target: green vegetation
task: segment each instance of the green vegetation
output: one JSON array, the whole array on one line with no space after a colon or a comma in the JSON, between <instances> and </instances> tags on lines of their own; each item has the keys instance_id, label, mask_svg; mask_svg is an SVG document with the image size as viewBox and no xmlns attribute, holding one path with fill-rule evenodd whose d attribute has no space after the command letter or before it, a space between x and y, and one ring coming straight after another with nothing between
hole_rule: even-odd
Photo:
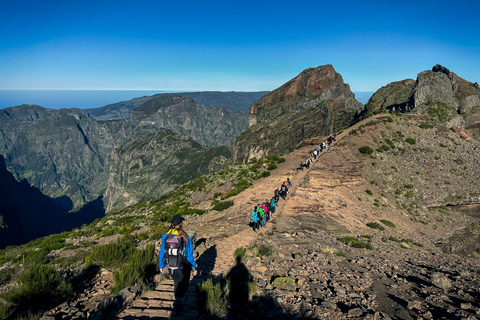
<instances>
[{"instance_id":1,"label":"green vegetation","mask_svg":"<svg viewBox=\"0 0 480 320\"><path fill-rule=\"evenodd\" d=\"M439 101L429 101L424 104L428 108L425 110L425 114L427 115L433 120L440 123L443 123L451 120L456 113L456 109L453 107L451 107L444 103Z\"/></svg>"},{"instance_id":2,"label":"green vegetation","mask_svg":"<svg viewBox=\"0 0 480 320\"><path fill-rule=\"evenodd\" d=\"M197 284L196 290L197 292L197 310L198 314L203 316L222 319L226 317L228 310L228 301L227 301L224 288L221 283L213 284L211 277L205 281L201 283Z\"/></svg>"},{"instance_id":3,"label":"green vegetation","mask_svg":"<svg viewBox=\"0 0 480 320\"><path fill-rule=\"evenodd\" d=\"M129 259L126 265L114 273L115 286L111 288L112 293L116 294L124 288L133 285L138 285L144 288L148 288L151 281L156 272L155 248L153 244L149 244L145 250L136 250Z\"/></svg>"},{"instance_id":4,"label":"green vegetation","mask_svg":"<svg viewBox=\"0 0 480 320\"><path fill-rule=\"evenodd\" d=\"M117 242L95 247L89 256L86 257L85 261L88 266L97 265L106 268L114 267L118 267L127 262L130 257L132 256L136 249L136 244L131 240L127 238L119 237Z\"/></svg>"},{"instance_id":5,"label":"green vegetation","mask_svg":"<svg viewBox=\"0 0 480 320\"><path fill-rule=\"evenodd\" d=\"M393 222L386 220L382 219L381 221L380 219L380 222L387 226L391 228L396 228L395 224Z\"/></svg>"},{"instance_id":6,"label":"green vegetation","mask_svg":"<svg viewBox=\"0 0 480 320\"><path fill-rule=\"evenodd\" d=\"M294 279L286 277L278 277L274 279L272 283L272 286L275 287L282 289L294 288L296 287Z\"/></svg>"},{"instance_id":7,"label":"green vegetation","mask_svg":"<svg viewBox=\"0 0 480 320\"><path fill-rule=\"evenodd\" d=\"M258 258L259 257L266 256L270 256L273 252L273 251L270 247L263 245L258 245L260 246L255 245L252 249L252 250Z\"/></svg>"},{"instance_id":8,"label":"green vegetation","mask_svg":"<svg viewBox=\"0 0 480 320\"><path fill-rule=\"evenodd\" d=\"M346 252L342 251L338 251L334 253L335 255L346 258L348 257L348 254Z\"/></svg>"},{"instance_id":9,"label":"green vegetation","mask_svg":"<svg viewBox=\"0 0 480 320\"><path fill-rule=\"evenodd\" d=\"M416 144L416 139L414 138L408 138L404 141L412 145Z\"/></svg>"},{"instance_id":10,"label":"green vegetation","mask_svg":"<svg viewBox=\"0 0 480 320\"><path fill-rule=\"evenodd\" d=\"M234 253L234 257L237 259L239 259L239 257L242 261L244 257L245 257L247 249L244 247L239 247L241 248L237 248Z\"/></svg>"},{"instance_id":11,"label":"green vegetation","mask_svg":"<svg viewBox=\"0 0 480 320\"><path fill-rule=\"evenodd\" d=\"M369 195L373 195L373 192L370 190L368 189L364 192L367 193Z\"/></svg>"},{"instance_id":12,"label":"green vegetation","mask_svg":"<svg viewBox=\"0 0 480 320\"><path fill-rule=\"evenodd\" d=\"M338 239L346 244L350 244L352 247L357 248L364 248L370 250L374 249L373 248L371 244L369 243L364 242L355 237L341 237L343 238Z\"/></svg>"},{"instance_id":13,"label":"green vegetation","mask_svg":"<svg viewBox=\"0 0 480 320\"><path fill-rule=\"evenodd\" d=\"M420 128L425 129L430 129L434 127L433 125L425 123L423 123L419 125Z\"/></svg>"},{"instance_id":14,"label":"green vegetation","mask_svg":"<svg viewBox=\"0 0 480 320\"><path fill-rule=\"evenodd\" d=\"M366 224L367 226L373 229L377 229L383 231L386 229L383 226L376 222L371 222Z\"/></svg>"},{"instance_id":15,"label":"green vegetation","mask_svg":"<svg viewBox=\"0 0 480 320\"><path fill-rule=\"evenodd\" d=\"M372 154L374 150L371 147L367 146L363 146L358 149L360 153L365 154L371 155Z\"/></svg>"},{"instance_id":16,"label":"green vegetation","mask_svg":"<svg viewBox=\"0 0 480 320\"><path fill-rule=\"evenodd\" d=\"M32 309L36 310L43 305L53 305L65 300L72 294L72 287L52 266L36 264L32 264L19 276L19 287L2 294L2 298L16 308L25 309Z\"/></svg>"},{"instance_id":17,"label":"green vegetation","mask_svg":"<svg viewBox=\"0 0 480 320\"><path fill-rule=\"evenodd\" d=\"M212 208L212 210L222 211L228 208L233 206L234 205L234 201L232 200L228 200L226 201L219 201L214 204Z\"/></svg>"}]
</instances>

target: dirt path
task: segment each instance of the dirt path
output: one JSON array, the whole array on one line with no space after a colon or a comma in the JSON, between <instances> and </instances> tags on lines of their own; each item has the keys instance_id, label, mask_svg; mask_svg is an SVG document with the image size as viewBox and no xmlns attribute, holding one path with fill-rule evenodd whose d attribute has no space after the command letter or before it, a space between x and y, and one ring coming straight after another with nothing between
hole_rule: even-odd
<instances>
[{"instance_id":1,"label":"dirt path","mask_svg":"<svg viewBox=\"0 0 480 320\"><path fill-rule=\"evenodd\" d=\"M322 212L328 212L328 204L323 204L322 199L311 199L305 204L306 192L305 185L308 180L312 179L316 180L314 185L322 185L327 191L329 186L341 184L356 183L358 176L358 169L354 165L347 168L338 163L335 171L344 173L341 177L337 176L331 177L319 176L314 169L296 170L300 163L304 161L315 146L306 145L285 156L286 161L273 171L271 176L254 181L253 186L236 196L231 198L235 203L234 208L229 210L228 214L221 213L215 214L202 218L201 222L193 220L189 223L195 226L198 239L213 239L196 260L198 265L199 275L192 279L186 296L184 300L184 312L180 315L176 315L171 312L174 299L173 292L173 281L167 278L163 278L154 290L142 294L140 298L136 299L131 306L119 314L116 319L197 319L195 286L208 278L220 279L225 276L234 264L234 253L237 248L247 247L253 243L260 233L268 230L273 227L278 232L288 231L293 227L292 219L299 214L309 215L304 212L318 212L318 206L322 207ZM266 229L261 229L259 233L255 233L252 229L246 226L252 209L256 204L272 197L273 191L285 181L288 176L293 183L286 201L280 199L276 212ZM348 231L327 214L320 217L315 215L303 222L297 227L308 228L326 228L337 233L347 233ZM321 153L311 168L324 167L328 162L328 150ZM350 129L338 134L336 143L349 133ZM222 224L234 228L230 233ZM232 212L238 213L232 217Z\"/></svg>"}]
</instances>

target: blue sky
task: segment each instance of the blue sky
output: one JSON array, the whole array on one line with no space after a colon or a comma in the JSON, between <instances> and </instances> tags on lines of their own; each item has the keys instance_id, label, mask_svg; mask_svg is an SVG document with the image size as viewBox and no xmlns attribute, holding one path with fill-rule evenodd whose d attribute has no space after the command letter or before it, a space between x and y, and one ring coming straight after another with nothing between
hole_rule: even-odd
<instances>
[{"instance_id":1,"label":"blue sky","mask_svg":"<svg viewBox=\"0 0 480 320\"><path fill-rule=\"evenodd\" d=\"M88 0L48 1L3 0L0 5L0 89L169 90L191 90L250 91L273 90L308 68L331 63L354 91L374 91L390 82L411 78L439 63L469 81L480 82L480 2L476 0L466 1L328 1L196 1Z\"/></svg>"}]
</instances>

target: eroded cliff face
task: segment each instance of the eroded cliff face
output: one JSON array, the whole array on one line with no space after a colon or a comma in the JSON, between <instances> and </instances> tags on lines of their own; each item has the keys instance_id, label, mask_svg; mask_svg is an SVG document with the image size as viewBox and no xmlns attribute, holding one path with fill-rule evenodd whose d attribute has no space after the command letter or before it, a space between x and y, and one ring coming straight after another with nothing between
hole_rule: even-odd
<instances>
[{"instance_id":1,"label":"eroded cliff face","mask_svg":"<svg viewBox=\"0 0 480 320\"><path fill-rule=\"evenodd\" d=\"M251 106L249 116L249 129L237 139L234 149L234 158L238 161L244 161L250 158L274 154L281 154L291 151L297 147L300 141L316 136L326 135L345 128L356 122L364 105L357 101L348 84L344 84L342 76L336 72L331 64L304 70L297 76L279 88L267 94Z\"/></svg>"},{"instance_id":2,"label":"eroded cliff face","mask_svg":"<svg viewBox=\"0 0 480 320\"><path fill-rule=\"evenodd\" d=\"M27 179L30 184L38 188L45 194L53 198L58 198L64 209L68 210L81 208L85 204L99 198L107 188L107 184L112 151L127 142L142 138L146 135L156 132L161 128L169 129L176 133L190 136L198 143L209 146L231 145L239 134L247 128L247 113L236 113L222 107L205 107L197 105L192 99L168 96L161 96L150 100L133 111L127 119L107 121L97 121L84 110L78 109L63 109L57 110L47 109L37 106L22 106L0 110L0 153L5 156L8 169L12 172L17 180Z\"/></svg>"},{"instance_id":3,"label":"eroded cliff face","mask_svg":"<svg viewBox=\"0 0 480 320\"><path fill-rule=\"evenodd\" d=\"M107 212L116 209L129 205L135 204L141 201L159 197L184 183L194 179L203 174L207 173L217 157L230 157L231 153L227 147L216 147L206 148L196 142L190 137L176 134L168 130L161 129L136 140L129 142L114 150L112 157L109 174L108 187L105 193L105 198L108 202Z\"/></svg>"}]
</instances>

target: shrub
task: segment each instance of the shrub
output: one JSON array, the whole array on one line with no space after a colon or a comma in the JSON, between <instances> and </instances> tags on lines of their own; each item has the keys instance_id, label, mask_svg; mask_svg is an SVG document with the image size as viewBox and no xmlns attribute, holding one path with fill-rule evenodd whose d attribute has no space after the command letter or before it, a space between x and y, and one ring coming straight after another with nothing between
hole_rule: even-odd
<instances>
[{"instance_id":1,"label":"shrub","mask_svg":"<svg viewBox=\"0 0 480 320\"><path fill-rule=\"evenodd\" d=\"M372 154L374 150L371 147L367 146L363 146L358 149L360 153L365 154L371 155Z\"/></svg>"},{"instance_id":2,"label":"shrub","mask_svg":"<svg viewBox=\"0 0 480 320\"><path fill-rule=\"evenodd\" d=\"M425 129L429 129L433 128L433 125L425 123L423 123L419 125L420 128Z\"/></svg>"},{"instance_id":3,"label":"shrub","mask_svg":"<svg viewBox=\"0 0 480 320\"><path fill-rule=\"evenodd\" d=\"M241 248L237 248L234 253L234 257L237 259L240 258L242 260L246 254L246 250L248 250L244 247L239 247Z\"/></svg>"},{"instance_id":4,"label":"shrub","mask_svg":"<svg viewBox=\"0 0 480 320\"><path fill-rule=\"evenodd\" d=\"M373 195L373 192L370 190L368 189L364 192L367 193L369 195Z\"/></svg>"},{"instance_id":5,"label":"shrub","mask_svg":"<svg viewBox=\"0 0 480 320\"><path fill-rule=\"evenodd\" d=\"M414 138L408 138L404 141L412 145L416 144L416 139Z\"/></svg>"},{"instance_id":6,"label":"shrub","mask_svg":"<svg viewBox=\"0 0 480 320\"><path fill-rule=\"evenodd\" d=\"M136 245L133 241L126 238L120 237L116 243L111 243L104 245L100 246L96 246L91 253L86 259L87 264L97 264L101 266L106 268L113 267L117 267L126 262L130 256L134 253L136 249Z\"/></svg>"},{"instance_id":7,"label":"shrub","mask_svg":"<svg viewBox=\"0 0 480 320\"><path fill-rule=\"evenodd\" d=\"M380 147L375 150L378 152L382 152L387 151L391 148L389 146L385 145L381 145Z\"/></svg>"},{"instance_id":8,"label":"shrub","mask_svg":"<svg viewBox=\"0 0 480 320\"><path fill-rule=\"evenodd\" d=\"M36 309L43 305L47 305L56 304L67 299L72 293L72 288L70 284L66 282L62 276L49 265L32 264L19 276L19 281L20 287L9 291L2 296L8 302L18 306L23 309Z\"/></svg>"},{"instance_id":9,"label":"shrub","mask_svg":"<svg viewBox=\"0 0 480 320\"><path fill-rule=\"evenodd\" d=\"M131 257L125 266L122 267L121 270L114 273L115 286L111 288L112 293L116 294L124 288L128 286L137 285L141 286L145 288L154 276L156 272L155 251L154 245L148 245L145 250L136 250Z\"/></svg>"},{"instance_id":10,"label":"shrub","mask_svg":"<svg viewBox=\"0 0 480 320\"><path fill-rule=\"evenodd\" d=\"M259 257L266 256L270 256L273 252L273 251L270 247L263 245L259 245L261 246L254 247L253 250L256 256Z\"/></svg>"},{"instance_id":11,"label":"shrub","mask_svg":"<svg viewBox=\"0 0 480 320\"><path fill-rule=\"evenodd\" d=\"M338 251L334 253L335 255L346 258L348 257L348 254L346 252L342 251Z\"/></svg>"},{"instance_id":12,"label":"shrub","mask_svg":"<svg viewBox=\"0 0 480 320\"><path fill-rule=\"evenodd\" d=\"M253 180L257 180L261 178L267 177L271 175L271 172L270 172L266 170L265 170L261 172L253 175L252 178Z\"/></svg>"},{"instance_id":13,"label":"shrub","mask_svg":"<svg viewBox=\"0 0 480 320\"><path fill-rule=\"evenodd\" d=\"M234 205L234 201L233 200L229 200L227 201L220 201L214 204L214 205L211 210L222 211L228 208L233 206Z\"/></svg>"},{"instance_id":14,"label":"shrub","mask_svg":"<svg viewBox=\"0 0 480 320\"><path fill-rule=\"evenodd\" d=\"M396 147L395 146L392 140L388 139L385 139L385 143L387 143L392 149Z\"/></svg>"},{"instance_id":15,"label":"shrub","mask_svg":"<svg viewBox=\"0 0 480 320\"><path fill-rule=\"evenodd\" d=\"M391 228L395 228L396 227L394 223L390 221L382 219L381 221L380 219L380 222L387 226Z\"/></svg>"},{"instance_id":16,"label":"shrub","mask_svg":"<svg viewBox=\"0 0 480 320\"><path fill-rule=\"evenodd\" d=\"M379 223L373 222L369 222L371 223L367 223L367 226L373 229L377 229L383 231L386 229L381 225Z\"/></svg>"},{"instance_id":17,"label":"shrub","mask_svg":"<svg viewBox=\"0 0 480 320\"><path fill-rule=\"evenodd\" d=\"M276 277L272 283L272 286L275 287L282 289L292 288L296 288L295 280L291 278L285 277Z\"/></svg>"},{"instance_id":18,"label":"shrub","mask_svg":"<svg viewBox=\"0 0 480 320\"><path fill-rule=\"evenodd\" d=\"M357 248L364 248L370 250L374 249L373 248L371 244L364 242L354 237L345 237L338 239L346 244L350 244L352 247Z\"/></svg>"},{"instance_id":19,"label":"shrub","mask_svg":"<svg viewBox=\"0 0 480 320\"><path fill-rule=\"evenodd\" d=\"M205 281L201 283L198 283L196 288L197 294L197 309L198 315L202 317L205 316L208 318L217 318L222 319L226 317L228 310L228 303L226 299L224 289L220 282L214 285L212 279L210 278Z\"/></svg>"},{"instance_id":20,"label":"shrub","mask_svg":"<svg viewBox=\"0 0 480 320\"><path fill-rule=\"evenodd\" d=\"M277 165L275 164L270 164L267 168L267 170L273 170L277 169Z\"/></svg>"}]
</instances>

